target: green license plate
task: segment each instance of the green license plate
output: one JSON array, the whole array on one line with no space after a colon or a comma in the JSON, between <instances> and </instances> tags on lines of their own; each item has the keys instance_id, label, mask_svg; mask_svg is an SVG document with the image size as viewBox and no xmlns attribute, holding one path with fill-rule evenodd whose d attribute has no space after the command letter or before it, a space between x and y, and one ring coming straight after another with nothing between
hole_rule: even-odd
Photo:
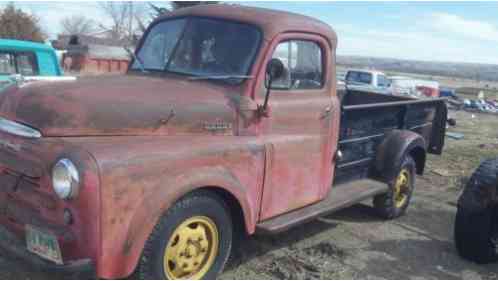
<instances>
[{"instance_id":1,"label":"green license plate","mask_svg":"<svg viewBox=\"0 0 498 281\"><path fill-rule=\"evenodd\" d=\"M40 230L30 225L26 225L26 235L27 247L28 251L29 251L58 264L63 264L62 259L61 253L58 242L56 236L52 234L42 230Z\"/></svg>"}]
</instances>

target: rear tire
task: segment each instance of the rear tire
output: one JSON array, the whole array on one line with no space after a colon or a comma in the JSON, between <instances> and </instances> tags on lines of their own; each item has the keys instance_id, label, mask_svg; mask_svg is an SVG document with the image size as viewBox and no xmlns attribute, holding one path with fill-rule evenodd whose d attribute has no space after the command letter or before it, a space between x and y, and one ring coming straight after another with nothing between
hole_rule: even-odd
<instances>
[{"instance_id":1,"label":"rear tire","mask_svg":"<svg viewBox=\"0 0 498 281\"><path fill-rule=\"evenodd\" d=\"M215 279L223 269L230 255L232 244L232 222L228 207L220 197L213 193L205 191L192 193L179 201L164 214L155 227L145 245L139 265L139 277L146 280L169 279Z\"/></svg>"},{"instance_id":2,"label":"rear tire","mask_svg":"<svg viewBox=\"0 0 498 281\"><path fill-rule=\"evenodd\" d=\"M416 166L415 162L411 156L407 155L403 157L401 165L396 177L389 185L389 189L387 193L375 196L373 202L375 210L376 209L380 216L386 219L393 219L401 216L405 213L410 201L415 185L415 176Z\"/></svg>"}]
</instances>

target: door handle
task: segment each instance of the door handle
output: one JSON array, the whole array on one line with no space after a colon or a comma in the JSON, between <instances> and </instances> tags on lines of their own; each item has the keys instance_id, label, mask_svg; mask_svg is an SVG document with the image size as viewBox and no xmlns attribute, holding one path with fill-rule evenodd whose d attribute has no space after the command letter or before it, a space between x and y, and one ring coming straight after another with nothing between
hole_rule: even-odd
<instances>
[{"instance_id":1,"label":"door handle","mask_svg":"<svg viewBox=\"0 0 498 281\"><path fill-rule=\"evenodd\" d=\"M332 110L331 106L326 107L325 109L320 116L320 119L323 119L329 116Z\"/></svg>"}]
</instances>

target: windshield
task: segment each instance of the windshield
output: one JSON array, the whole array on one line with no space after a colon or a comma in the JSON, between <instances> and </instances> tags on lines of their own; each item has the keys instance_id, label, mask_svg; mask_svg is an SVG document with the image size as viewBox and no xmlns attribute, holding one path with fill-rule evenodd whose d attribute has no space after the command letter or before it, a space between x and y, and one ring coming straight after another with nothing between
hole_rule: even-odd
<instances>
[{"instance_id":1,"label":"windshield","mask_svg":"<svg viewBox=\"0 0 498 281\"><path fill-rule=\"evenodd\" d=\"M242 76L247 75L249 71L260 42L260 32L254 26L222 20L193 17L163 21L155 25L148 33L141 47L137 53L137 57L140 62L134 61L131 67L132 71L144 69L148 71L165 71L179 73L197 77L222 76ZM243 80L238 77L238 81Z\"/></svg>"}]
</instances>

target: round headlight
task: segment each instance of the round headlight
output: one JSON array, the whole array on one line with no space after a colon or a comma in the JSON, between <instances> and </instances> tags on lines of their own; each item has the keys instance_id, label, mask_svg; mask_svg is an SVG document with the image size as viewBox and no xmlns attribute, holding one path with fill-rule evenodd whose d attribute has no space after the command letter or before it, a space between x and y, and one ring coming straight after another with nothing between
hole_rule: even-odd
<instances>
[{"instance_id":1,"label":"round headlight","mask_svg":"<svg viewBox=\"0 0 498 281\"><path fill-rule=\"evenodd\" d=\"M79 187L79 174L77 170L75 165L68 159L60 159L53 168L52 174L52 178L53 188L56 194L62 199L68 199L76 197L78 195Z\"/></svg>"}]
</instances>

